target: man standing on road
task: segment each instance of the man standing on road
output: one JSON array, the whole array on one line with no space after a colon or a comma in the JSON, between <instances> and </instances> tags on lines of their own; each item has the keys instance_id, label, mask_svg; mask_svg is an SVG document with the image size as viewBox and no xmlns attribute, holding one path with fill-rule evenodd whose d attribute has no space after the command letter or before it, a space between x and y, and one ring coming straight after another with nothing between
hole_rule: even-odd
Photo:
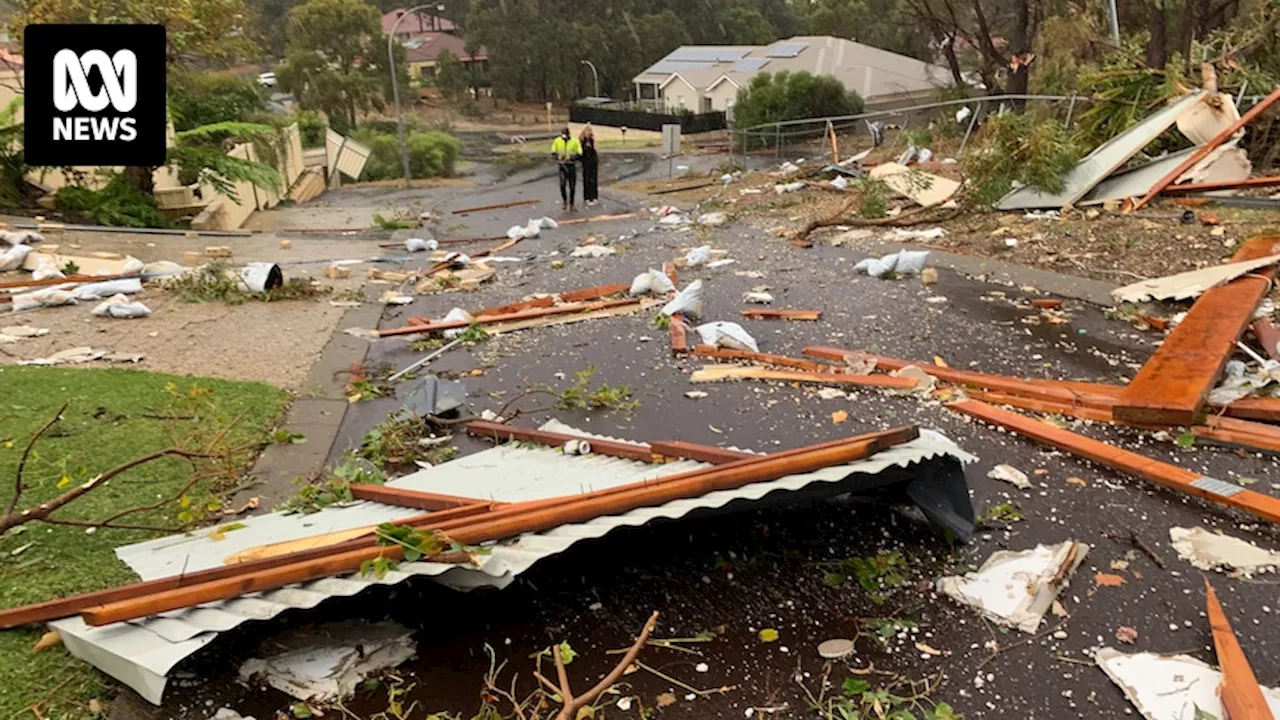
<instances>
[{"instance_id":1,"label":"man standing on road","mask_svg":"<svg viewBox=\"0 0 1280 720\"><path fill-rule=\"evenodd\" d=\"M565 126L561 135L554 140L551 151L553 156L559 164L559 183L562 200L562 210L576 211L575 199L577 178L575 162L582 156L582 147L580 141L573 138L569 128Z\"/></svg>"}]
</instances>

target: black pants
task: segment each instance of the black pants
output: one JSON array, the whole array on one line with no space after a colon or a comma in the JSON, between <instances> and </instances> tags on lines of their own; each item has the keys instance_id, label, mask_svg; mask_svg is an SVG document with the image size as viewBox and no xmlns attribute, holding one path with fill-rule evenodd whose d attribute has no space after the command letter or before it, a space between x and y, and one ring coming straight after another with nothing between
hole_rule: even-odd
<instances>
[{"instance_id":1,"label":"black pants","mask_svg":"<svg viewBox=\"0 0 1280 720\"><path fill-rule=\"evenodd\" d=\"M572 163L561 163L559 166L559 185L562 202L569 205L575 205L576 185L577 177L576 170L576 166Z\"/></svg>"},{"instance_id":2,"label":"black pants","mask_svg":"<svg viewBox=\"0 0 1280 720\"><path fill-rule=\"evenodd\" d=\"M598 200L598 161L590 159L583 159L583 196L585 201L593 201Z\"/></svg>"}]
</instances>

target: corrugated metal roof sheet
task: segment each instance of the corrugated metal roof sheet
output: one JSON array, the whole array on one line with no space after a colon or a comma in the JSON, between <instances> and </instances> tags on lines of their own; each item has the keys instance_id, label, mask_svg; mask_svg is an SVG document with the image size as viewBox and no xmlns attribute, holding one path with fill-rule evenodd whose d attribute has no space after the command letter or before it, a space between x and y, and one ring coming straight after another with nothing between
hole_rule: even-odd
<instances>
[{"instance_id":1,"label":"corrugated metal roof sheet","mask_svg":"<svg viewBox=\"0 0 1280 720\"><path fill-rule=\"evenodd\" d=\"M889 467L904 466L946 454L968 463L974 459L937 432L923 431L920 438L858 462L628 512L524 536L494 546L478 568L430 563L402 563L396 570L376 579L357 574L324 579L167 613L152 618L94 628L75 617L53 622L69 651L130 686L153 703L160 703L170 669L218 635L247 621L269 619L290 608L311 609L329 597L354 595L375 584L396 584L414 575L424 575L452 588L504 587L537 561L564 551L580 540L600 537L619 527L642 525L657 519L675 519L699 509L718 509L734 501L757 501L776 491L797 491L814 482L838 482L854 474L876 474ZM556 448L510 444L486 450L391 481L390 486L507 501L540 499L596 490L706 467L705 463L682 461L658 465L596 455L567 457ZM226 533L224 540L214 540L208 531L163 538L116 549L117 555L146 580L219 566L227 556L262 545L395 520L420 511L375 503L361 502L308 515L266 515L247 519L242 529ZM600 438L551 420L543 429Z\"/></svg>"}]
</instances>

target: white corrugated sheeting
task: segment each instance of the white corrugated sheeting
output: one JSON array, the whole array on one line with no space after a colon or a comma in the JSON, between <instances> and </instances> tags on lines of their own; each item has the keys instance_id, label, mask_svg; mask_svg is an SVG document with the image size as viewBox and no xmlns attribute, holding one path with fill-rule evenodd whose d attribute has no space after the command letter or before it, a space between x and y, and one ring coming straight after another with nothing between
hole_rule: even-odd
<instances>
[{"instance_id":1,"label":"white corrugated sheeting","mask_svg":"<svg viewBox=\"0 0 1280 720\"><path fill-rule=\"evenodd\" d=\"M873 474L947 454L964 462L974 460L941 434L923 430L920 438L858 462L723 491L531 534L495 546L479 567L407 562L378 579L357 574L323 579L167 613L152 618L94 628L73 617L50 623L59 630L69 651L130 686L153 703L160 703L169 670L218 635L250 620L266 620L292 608L311 609L329 597L354 595L375 584L396 584L413 575L428 576L451 588L504 587L537 561L564 551L579 540L598 538L619 527L641 525L660 518L673 519L701 509L718 509L734 501L756 501L775 491L797 491L814 482L837 482L855 474ZM523 501L593 491L706 467L705 463L682 461L659 465L597 455L566 456L557 448L508 444L474 454L391 481L389 486L503 501ZM307 515L266 515L245 520L244 528L225 533L223 540L212 539L208 530L117 548L117 553L144 581L220 566L227 556L258 546L376 524L419 514L417 510L364 502ZM553 420L542 429L588 436Z\"/></svg>"}]
</instances>

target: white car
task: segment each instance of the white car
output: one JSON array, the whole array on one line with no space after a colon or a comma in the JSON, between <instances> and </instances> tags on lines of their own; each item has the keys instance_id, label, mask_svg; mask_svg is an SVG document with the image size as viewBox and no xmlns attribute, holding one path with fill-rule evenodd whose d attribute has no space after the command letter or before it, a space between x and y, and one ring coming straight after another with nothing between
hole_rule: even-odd
<instances>
[{"instance_id":1,"label":"white car","mask_svg":"<svg viewBox=\"0 0 1280 720\"><path fill-rule=\"evenodd\" d=\"M258 77L258 81L261 86L269 88L275 87L277 84L277 79L274 72L263 72Z\"/></svg>"}]
</instances>

